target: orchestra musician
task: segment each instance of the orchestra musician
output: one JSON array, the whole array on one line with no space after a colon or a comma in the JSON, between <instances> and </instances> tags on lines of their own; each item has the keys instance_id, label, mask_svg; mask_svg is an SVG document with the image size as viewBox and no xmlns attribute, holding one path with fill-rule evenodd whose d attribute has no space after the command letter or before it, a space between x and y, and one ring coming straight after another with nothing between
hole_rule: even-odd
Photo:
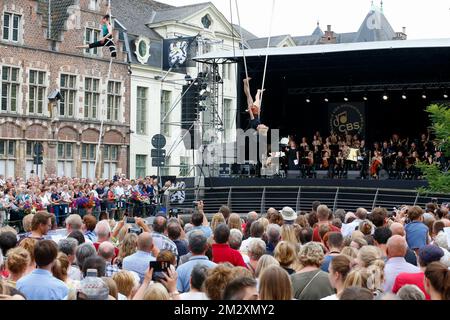
<instances>
[{"instance_id":1,"label":"orchestra musician","mask_svg":"<svg viewBox=\"0 0 450 320\"><path fill-rule=\"evenodd\" d=\"M403 150L402 152L401 150L397 152L397 155L395 159L393 164L393 168L396 172L396 178L401 178L404 176L406 165L406 160L403 154Z\"/></svg>"},{"instance_id":2,"label":"orchestra musician","mask_svg":"<svg viewBox=\"0 0 450 320\"><path fill-rule=\"evenodd\" d=\"M338 178L342 178L343 177L344 169L344 158L341 150L340 152L339 150L338 155L336 158L336 172L338 176Z\"/></svg>"},{"instance_id":3,"label":"orchestra musician","mask_svg":"<svg viewBox=\"0 0 450 320\"><path fill-rule=\"evenodd\" d=\"M286 146L286 154L288 162L288 170L298 170L300 169L299 165L300 161L300 153L297 147L295 140L291 139L287 148Z\"/></svg>"},{"instance_id":4,"label":"orchestra musician","mask_svg":"<svg viewBox=\"0 0 450 320\"><path fill-rule=\"evenodd\" d=\"M346 143L344 143L342 149L342 153L344 160L344 176L347 176L348 174L348 170L350 169L352 162L353 161L348 160L351 151L349 145Z\"/></svg>"},{"instance_id":5,"label":"orchestra musician","mask_svg":"<svg viewBox=\"0 0 450 320\"><path fill-rule=\"evenodd\" d=\"M379 175L379 171L380 171L383 164L383 159L381 155L381 152L377 151L375 151L374 156L372 159L372 162L370 168L370 174L372 178L378 179Z\"/></svg>"},{"instance_id":6,"label":"orchestra musician","mask_svg":"<svg viewBox=\"0 0 450 320\"><path fill-rule=\"evenodd\" d=\"M362 179L366 179L368 174L369 165L369 161L368 156L369 151L365 144L365 140L361 140L358 159L361 167L360 174L360 178Z\"/></svg>"}]
</instances>

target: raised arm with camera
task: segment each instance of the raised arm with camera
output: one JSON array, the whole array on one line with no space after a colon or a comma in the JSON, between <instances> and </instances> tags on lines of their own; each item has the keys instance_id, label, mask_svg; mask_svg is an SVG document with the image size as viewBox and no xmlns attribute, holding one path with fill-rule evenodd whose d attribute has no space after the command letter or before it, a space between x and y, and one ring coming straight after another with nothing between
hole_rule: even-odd
<instances>
[{"instance_id":1,"label":"raised arm with camera","mask_svg":"<svg viewBox=\"0 0 450 320\"><path fill-rule=\"evenodd\" d=\"M204 202L202 201L198 201L197 204L197 208L198 212L202 214L203 216L203 221L202 225L205 226L209 226L209 223L207 218L204 212Z\"/></svg>"}]
</instances>

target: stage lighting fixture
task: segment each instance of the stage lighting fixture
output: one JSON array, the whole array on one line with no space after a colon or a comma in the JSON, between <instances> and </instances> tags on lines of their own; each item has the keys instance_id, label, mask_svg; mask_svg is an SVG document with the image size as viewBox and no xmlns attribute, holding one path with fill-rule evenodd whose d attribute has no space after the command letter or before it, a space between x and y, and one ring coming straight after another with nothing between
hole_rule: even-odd
<instances>
[{"instance_id":1,"label":"stage lighting fixture","mask_svg":"<svg viewBox=\"0 0 450 320\"><path fill-rule=\"evenodd\" d=\"M368 101L368 97L367 94L364 94L363 99L364 101Z\"/></svg>"},{"instance_id":2,"label":"stage lighting fixture","mask_svg":"<svg viewBox=\"0 0 450 320\"><path fill-rule=\"evenodd\" d=\"M449 97L448 94L447 90L444 90L443 94L443 98L445 99L449 99L447 98Z\"/></svg>"},{"instance_id":3,"label":"stage lighting fixture","mask_svg":"<svg viewBox=\"0 0 450 320\"><path fill-rule=\"evenodd\" d=\"M328 97L325 97L324 100L324 102L329 102L329 101Z\"/></svg>"},{"instance_id":4,"label":"stage lighting fixture","mask_svg":"<svg viewBox=\"0 0 450 320\"><path fill-rule=\"evenodd\" d=\"M422 93L422 98L425 99L427 99L427 96L425 92Z\"/></svg>"},{"instance_id":5,"label":"stage lighting fixture","mask_svg":"<svg viewBox=\"0 0 450 320\"><path fill-rule=\"evenodd\" d=\"M406 92L403 92L401 97L402 97L403 100L406 100L407 98Z\"/></svg>"},{"instance_id":6,"label":"stage lighting fixture","mask_svg":"<svg viewBox=\"0 0 450 320\"><path fill-rule=\"evenodd\" d=\"M305 101L307 102L305 103L310 103L311 101L309 97L308 98L307 97Z\"/></svg>"},{"instance_id":7,"label":"stage lighting fixture","mask_svg":"<svg viewBox=\"0 0 450 320\"><path fill-rule=\"evenodd\" d=\"M345 103L346 102L350 101L349 100L349 99L346 95L344 98Z\"/></svg>"},{"instance_id":8,"label":"stage lighting fixture","mask_svg":"<svg viewBox=\"0 0 450 320\"><path fill-rule=\"evenodd\" d=\"M383 96L382 97L384 101L387 101L389 98L387 90L385 90Z\"/></svg>"}]
</instances>

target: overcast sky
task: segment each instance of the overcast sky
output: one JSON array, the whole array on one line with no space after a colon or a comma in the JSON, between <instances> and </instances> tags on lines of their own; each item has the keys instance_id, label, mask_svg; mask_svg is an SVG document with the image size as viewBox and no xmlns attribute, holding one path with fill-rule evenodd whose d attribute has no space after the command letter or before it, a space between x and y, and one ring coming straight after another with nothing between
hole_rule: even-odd
<instances>
[{"instance_id":1,"label":"overcast sky","mask_svg":"<svg viewBox=\"0 0 450 320\"><path fill-rule=\"evenodd\" d=\"M290 34L295 36L312 34L318 20L319 20L323 31L331 23L333 31L338 33L349 32L357 32L363 20L371 8L371 0L276 0L276 5L272 35ZM401 31L404 26L409 39L440 38L450 38L450 0L430 0L426 1L412 0L384 0L384 12L395 31ZM242 26L261 38L269 33L269 26L272 4L272 0L238 0ZM219 9L230 21L230 0L210 0ZM168 4L178 6L204 2L208 0L158 0ZM234 10L233 22L237 23L236 14ZM379 5L380 0L375 0L375 4ZM231 0L234 6L235 0Z\"/></svg>"}]
</instances>

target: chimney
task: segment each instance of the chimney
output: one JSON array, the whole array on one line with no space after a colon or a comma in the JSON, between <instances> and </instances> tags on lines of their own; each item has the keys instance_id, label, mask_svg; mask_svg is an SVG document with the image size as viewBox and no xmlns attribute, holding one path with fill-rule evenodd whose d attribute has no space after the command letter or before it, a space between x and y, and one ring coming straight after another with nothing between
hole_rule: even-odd
<instances>
[{"instance_id":1,"label":"chimney","mask_svg":"<svg viewBox=\"0 0 450 320\"><path fill-rule=\"evenodd\" d=\"M330 32L331 32L331 25L327 25L327 31Z\"/></svg>"},{"instance_id":2,"label":"chimney","mask_svg":"<svg viewBox=\"0 0 450 320\"><path fill-rule=\"evenodd\" d=\"M402 27L402 28L403 31L402 31L405 35L406 33L406 27Z\"/></svg>"}]
</instances>

